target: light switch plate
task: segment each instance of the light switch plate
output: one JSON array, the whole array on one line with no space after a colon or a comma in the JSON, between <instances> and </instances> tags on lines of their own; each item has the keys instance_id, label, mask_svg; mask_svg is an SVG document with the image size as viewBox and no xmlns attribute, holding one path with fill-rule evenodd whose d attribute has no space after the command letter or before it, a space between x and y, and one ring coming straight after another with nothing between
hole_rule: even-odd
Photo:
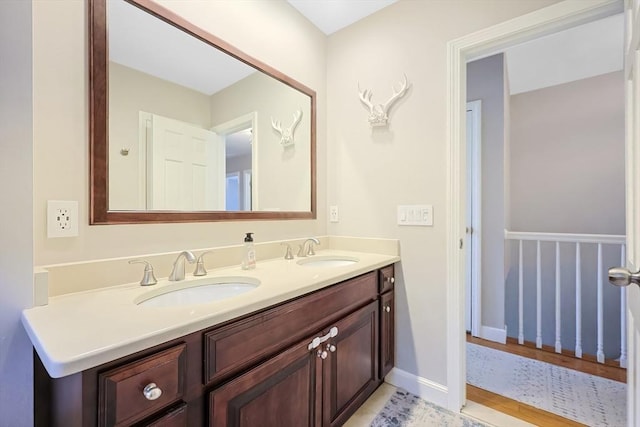
<instances>
[{"instance_id":1,"label":"light switch plate","mask_svg":"<svg viewBox=\"0 0 640 427\"><path fill-rule=\"evenodd\" d=\"M73 237L78 236L78 201L67 201L49 200L47 203L47 234L48 238L68 237Z\"/></svg>"},{"instance_id":2,"label":"light switch plate","mask_svg":"<svg viewBox=\"0 0 640 427\"><path fill-rule=\"evenodd\" d=\"M399 205L397 208L397 224L403 226L433 226L433 205Z\"/></svg>"}]
</instances>

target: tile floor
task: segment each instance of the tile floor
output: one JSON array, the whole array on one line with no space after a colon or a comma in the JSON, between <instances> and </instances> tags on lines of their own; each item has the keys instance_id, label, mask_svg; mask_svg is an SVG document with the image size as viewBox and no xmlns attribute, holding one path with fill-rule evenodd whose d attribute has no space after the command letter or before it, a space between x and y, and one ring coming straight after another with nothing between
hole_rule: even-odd
<instances>
[{"instance_id":1,"label":"tile floor","mask_svg":"<svg viewBox=\"0 0 640 427\"><path fill-rule=\"evenodd\" d=\"M377 414L384 406L391 395L395 392L396 387L384 382L372 395L344 425L344 427L368 427ZM497 427L531 427L533 424L528 423L479 404L468 401L462 413L468 416L490 425Z\"/></svg>"}]
</instances>

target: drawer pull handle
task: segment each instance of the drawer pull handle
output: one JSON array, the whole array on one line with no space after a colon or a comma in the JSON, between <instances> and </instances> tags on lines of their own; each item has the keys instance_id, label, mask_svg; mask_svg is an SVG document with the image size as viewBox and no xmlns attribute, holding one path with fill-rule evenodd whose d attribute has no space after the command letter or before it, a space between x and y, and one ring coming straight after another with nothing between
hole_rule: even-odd
<instances>
[{"instance_id":1,"label":"drawer pull handle","mask_svg":"<svg viewBox=\"0 0 640 427\"><path fill-rule=\"evenodd\" d=\"M386 308L384 308L387 313L389 313L391 310L390 306L388 305L386 306L384 307Z\"/></svg>"},{"instance_id":2,"label":"drawer pull handle","mask_svg":"<svg viewBox=\"0 0 640 427\"><path fill-rule=\"evenodd\" d=\"M143 394L145 398L152 401L158 399L162 394L162 390L154 383L149 383L149 384L145 386L143 390Z\"/></svg>"},{"instance_id":3,"label":"drawer pull handle","mask_svg":"<svg viewBox=\"0 0 640 427\"><path fill-rule=\"evenodd\" d=\"M317 348L321 344L329 339L334 337L338 335L338 328L334 326L334 327L331 328L327 334L321 337L315 337L312 341L308 346L308 349L311 350Z\"/></svg>"}]
</instances>

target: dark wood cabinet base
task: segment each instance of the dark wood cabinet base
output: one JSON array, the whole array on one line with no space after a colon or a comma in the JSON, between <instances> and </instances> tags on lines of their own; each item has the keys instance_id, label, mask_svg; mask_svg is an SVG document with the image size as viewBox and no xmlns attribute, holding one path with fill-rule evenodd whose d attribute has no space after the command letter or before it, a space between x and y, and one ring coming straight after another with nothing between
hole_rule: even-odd
<instances>
[{"instance_id":1,"label":"dark wood cabinet base","mask_svg":"<svg viewBox=\"0 0 640 427\"><path fill-rule=\"evenodd\" d=\"M204 426L226 427L341 426L373 392L393 365L394 341L393 313L386 309L393 306L393 265L378 270L220 325L184 336L163 344L70 376L54 379L49 376L34 351L34 418L36 427L106 427L126 425L163 427Z\"/></svg>"}]
</instances>

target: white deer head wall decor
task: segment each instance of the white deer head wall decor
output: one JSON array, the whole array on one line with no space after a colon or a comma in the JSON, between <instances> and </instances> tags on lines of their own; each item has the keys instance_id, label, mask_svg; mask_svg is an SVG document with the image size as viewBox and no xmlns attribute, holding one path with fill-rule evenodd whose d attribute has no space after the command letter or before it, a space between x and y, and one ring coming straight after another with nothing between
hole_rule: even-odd
<instances>
[{"instance_id":1,"label":"white deer head wall decor","mask_svg":"<svg viewBox=\"0 0 640 427\"><path fill-rule=\"evenodd\" d=\"M395 86L392 86L393 94L387 102L383 104L378 104L374 105L371 100L372 96L372 91L365 89L366 90L361 90L358 83L359 97L361 101L369 110L368 122L373 127L386 126L388 123L388 113L392 104L405 94L409 86L408 84L406 75L404 75L404 79L401 83L400 88L396 93Z\"/></svg>"},{"instance_id":2,"label":"white deer head wall decor","mask_svg":"<svg viewBox=\"0 0 640 427\"><path fill-rule=\"evenodd\" d=\"M281 136L280 143L286 147L294 144L294 133L297 126L300 122L302 117L302 110L297 110L293 115L293 122L291 126L283 130L280 121L276 121L272 118L271 120L272 126Z\"/></svg>"}]
</instances>

